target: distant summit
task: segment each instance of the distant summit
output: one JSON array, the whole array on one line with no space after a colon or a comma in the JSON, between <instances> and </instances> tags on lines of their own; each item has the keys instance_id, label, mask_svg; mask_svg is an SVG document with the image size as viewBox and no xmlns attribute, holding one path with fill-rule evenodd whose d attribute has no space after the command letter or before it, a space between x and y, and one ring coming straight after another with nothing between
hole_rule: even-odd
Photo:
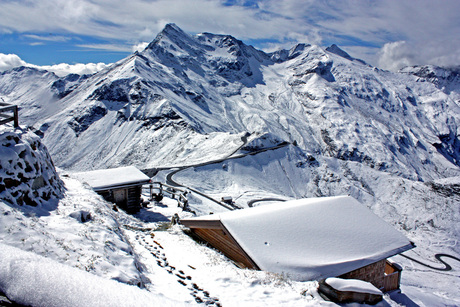
<instances>
[{"instance_id":1,"label":"distant summit","mask_svg":"<svg viewBox=\"0 0 460 307\"><path fill-rule=\"evenodd\" d=\"M326 51L328 51L332 53L336 54L344 58L351 60L353 60L353 58L346 52L340 48L335 44L332 45L326 48Z\"/></svg>"},{"instance_id":2,"label":"distant summit","mask_svg":"<svg viewBox=\"0 0 460 307\"><path fill-rule=\"evenodd\" d=\"M170 43L181 45L186 42L190 42L190 36L181 29L175 24L173 23L169 23L171 24L167 24L164 28L147 47L146 49L151 49L162 42L163 41L167 41Z\"/></svg>"},{"instance_id":3,"label":"distant summit","mask_svg":"<svg viewBox=\"0 0 460 307\"><path fill-rule=\"evenodd\" d=\"M448 68L443 68L438 66L430 65L425 65L423 66L413 66L402 68L400 72L414 75L426 81L430 82L434 84L440 89L449 93L452 91L458 91L460 88L460 66L456 67Z\"/></svg>"},{"instance_id":4,"label":"distant summit","mask_svg":"<svg viewBox=\"0 0 460 307\"><path fill-rule=\"evenodd\" d=\"M333 53L351 61L357 61L361 63L367 65L365 64L367 63L362 60L351 57L349 54L340 48L335 44L332 44L332 45L326 48L325 50L329 52Z\"/></svg>"}]
</instances>

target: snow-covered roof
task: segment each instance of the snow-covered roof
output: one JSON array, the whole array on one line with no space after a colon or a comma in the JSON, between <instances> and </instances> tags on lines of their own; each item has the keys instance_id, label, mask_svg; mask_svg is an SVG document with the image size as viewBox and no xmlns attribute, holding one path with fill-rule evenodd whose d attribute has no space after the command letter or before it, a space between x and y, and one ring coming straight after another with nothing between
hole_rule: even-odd
<instances>
[{"instance_id":1,"label":"snow-covered roof","mask_svg":"<svg viewBox=\"0 0 460 307\"><path fill-rule=\"evenodd\" d=\"M129 166L125 167L97 170L85 172L77 173L74 174L78 179L88 184L96 191L111 188L123 186L127 186L137 184L144 184L149 182L150 178L134 166Z\"/></svg>"},{"instance_id":2,"label":"snow-covered roof","mask_svg":"<svg viewBox=\"0 0 460 307\"><path fill-rule=\"evenodd\" d=\"M408 239L353 198L348 196L316 198L295 200L208 216L193 218L187 220L219 220L248 255L257 265L261 270L287 274L292 278L299 280L314 280L343 274L410 249L412 245Z\"/></svg>"}]
</instances>

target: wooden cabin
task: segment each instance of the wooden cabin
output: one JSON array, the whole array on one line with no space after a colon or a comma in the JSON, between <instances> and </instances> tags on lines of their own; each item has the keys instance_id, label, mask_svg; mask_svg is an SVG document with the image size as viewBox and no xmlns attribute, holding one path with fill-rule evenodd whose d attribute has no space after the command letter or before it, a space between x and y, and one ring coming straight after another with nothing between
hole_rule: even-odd
<instances>
[{"instance_id":1,"label":"wooden cabin","mask_svg":"<svg viewBox=\"0 0 460 307\"><path fill-rule=\"evenodd\" d=\"M285 274L296 280L319 280L330 277L338 277L368 281L384 292L399 289L401 268L386 259L414 247L402 234L401 234L353 198L348 196L334 197L316 198L295 200L217 214L180 220L182 224L191 229L192 233L202 239L234 261L239 267Z\"/></svg>"},{"instance_id":2,"label":"wooden cabin","mask_svg":"<svg viewBox=\"0 0 460 307\"><path fill-rule=\"evenodd\" d=\"M142 206L141 199L142 186L150 183L150 178L147 176L134 166L127 166L129 167L124 167L109 169L97 170L79 173L74 174L77 178L86 183L96 192L102 196L108 201L114 203L119 207L129 213L134 213L139 211Z\"/></svg>"}]
</instances>

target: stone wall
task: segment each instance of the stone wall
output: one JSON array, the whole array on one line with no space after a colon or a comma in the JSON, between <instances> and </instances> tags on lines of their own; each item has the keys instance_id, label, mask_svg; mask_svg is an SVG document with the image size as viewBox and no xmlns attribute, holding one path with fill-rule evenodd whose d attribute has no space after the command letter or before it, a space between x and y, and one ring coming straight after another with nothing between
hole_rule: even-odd
<instances>
[{"instance_id":1,"label":"stone wall","mask_svg":"<svg viewBox=\"0 0 460 307\"><path fill-rule=\"evenodd\" d=\"M383 289L384 285L384 279L385 267L386 259L384 259L379 261L350 272L339 276L340 278L349 279L357 279L366 281L371 283L379 289Z\"/></svg>"},{"instance_id":2,"label":"stone wall","mask_svg":"<svg viewBox=\"0 0 460 307\"><path fill-rule=\"evenodd\" d=\"M62 197L64 190L64 186L57 173L47 149L41 142L40 138L32 132L28 130L19 128L15 129L6 126L0 128L0 200L16 205L27 205L34 206L43 205L54 199Z\"/></svg>"}]
</instances>

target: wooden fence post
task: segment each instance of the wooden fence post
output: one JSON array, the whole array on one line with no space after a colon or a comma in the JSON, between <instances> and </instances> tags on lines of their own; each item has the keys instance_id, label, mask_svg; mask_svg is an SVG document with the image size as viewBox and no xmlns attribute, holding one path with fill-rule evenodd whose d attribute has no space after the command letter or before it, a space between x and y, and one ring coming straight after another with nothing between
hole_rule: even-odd
<instances>
[{"instance_id":1,"label":"wooden fence post","mask_svg":"<svg viewBox=\"0 0 460 307\"><path fill-rule=\"evenodd\" d=\"M14 113L14 127L17 128L19 127L19 122L18 111L18 107L16 104L13 111Z\"/></svg>"}]
</instances>

